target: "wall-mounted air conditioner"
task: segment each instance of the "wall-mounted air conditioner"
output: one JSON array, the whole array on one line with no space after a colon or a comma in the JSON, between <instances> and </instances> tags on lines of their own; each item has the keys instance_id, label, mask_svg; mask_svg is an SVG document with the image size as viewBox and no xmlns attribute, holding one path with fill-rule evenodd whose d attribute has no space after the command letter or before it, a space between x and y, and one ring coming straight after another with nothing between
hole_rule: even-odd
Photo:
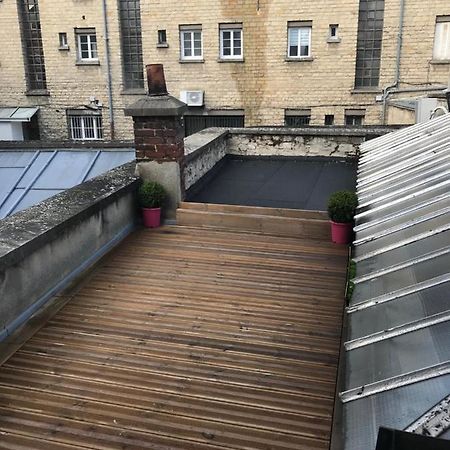
<instances>
[{"instance_id":1,"label":"wall-mounted air conditioner","mask_svg":"<svg viewBox=\"0 0 450 450\"><path fill-rule=\"evenodd\" d=\"M204 91L181 91L180 94L180 100L185 103L189 106L194 106L199 107L204 106Z\"/></svg>"}]
</instances>

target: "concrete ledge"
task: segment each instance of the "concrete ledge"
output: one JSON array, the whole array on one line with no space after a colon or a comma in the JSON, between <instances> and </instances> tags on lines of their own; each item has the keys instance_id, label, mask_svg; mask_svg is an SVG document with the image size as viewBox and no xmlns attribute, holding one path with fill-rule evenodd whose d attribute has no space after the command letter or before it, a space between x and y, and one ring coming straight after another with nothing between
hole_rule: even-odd
<instances>
[{"instance_id":1,"label":"concrete ledge","mask_svg":"<svg viewBox=\"0 0 450 450\"><path fill-rule=\"evenodd\" d=\"M368 138L379 137L402 127L396 126L388 126L384 127L372 126L351 127L341 126L327 126L319 127L309 126L307 127L298 128L276 127L263 127L241 128L230 128L228 132L232 135L252 135L256 136L271 135L305 136L331 136L335 137L340 136L363 137Z\"/></svg>"},{"instance_id":2,"label":"concrete ledge","mask_svg":"<svg viewBox=\"0 0 450 450\"><path fill-rule=\"evenodd\" d=\"M185 166L184 170L185 188L187 190L197 183L204 176L214 168L225 156L227 152L227 138L229 134L228 130L221 128L210 128L190 136L185 139Z\"/></svg>"},{"instance_id":3,"label":"concrete ledge","mask_svg":"<svg viewBox=\"0 0 450 450\"><path fill-rule=\"evenodd\" d=\"M0 341L22 324L59 289L63 288L75 276L85 269L133 229L137 223L137 212L135 197L138 181L134 174L134 163L129 163L66 191L1 221L0 228Z\"/></svg>"},{"instance_id":4,"label":"concrete ledge","mask_svg":"<svg viewBox=\"0 0 450 450\"><path fill-rule=\"evenodd\" d=\"M184 141L186 160L187 162L198 157L202 153L208 150L208 147L212 145L218 141L226 137L229 133L229 129L219 128L208 128L185 138Z\"/></svg>"}]
</instances>

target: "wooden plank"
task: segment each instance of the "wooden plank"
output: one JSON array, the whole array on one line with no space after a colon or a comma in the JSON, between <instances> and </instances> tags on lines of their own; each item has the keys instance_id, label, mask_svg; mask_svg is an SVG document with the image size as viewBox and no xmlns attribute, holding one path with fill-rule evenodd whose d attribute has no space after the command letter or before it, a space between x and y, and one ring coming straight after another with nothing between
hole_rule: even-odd
<instances>
[{"instance_id":1,"label":"wooden plank","mask_svg":"<svg viewBox=\"0 0 450 450\"><path fill-rule=\"evenodd\" d=\"M260 234L250 231L170 226L155 230L139 230L110 254L73 295L68 303L53 317L0 368L0 448L17 449L89 448L102 449L126 448L191 449L327 449L329 444L340 340L347 251L326 241Z\"/></svg>"},{"instance_id":2,"label":"wooden plank","mask_svg":"<svg viewBox=\"0 0 450 450\"><path fill-rule=\"evenodd\" d=\"M306 210L283 208L257 207L253 206L232 205L222 204L201 203L188 202L181 202L178 209L192 210L208 212L216 212L231 213L246 214L269 215L274 216L307 219L317 219L328 220L327 212L323 211Z\"/></svg>"},{"instance_id":3,"label":"wooden plank","mask_svg":"<svg viewBox=\"0 0 450 450\"><path fill-rule=\"evenodd\" d=\"M177 212L177 223L183 226L216 227L226 229L251 230L270 235L282 236L284 235L302 238L325 240L330 238L331 234L329 222L325 220L296 218L254 214L225 213L219 212L207 212L192 210L187 210L179 209Z\"/></svg>"}]
</instances>

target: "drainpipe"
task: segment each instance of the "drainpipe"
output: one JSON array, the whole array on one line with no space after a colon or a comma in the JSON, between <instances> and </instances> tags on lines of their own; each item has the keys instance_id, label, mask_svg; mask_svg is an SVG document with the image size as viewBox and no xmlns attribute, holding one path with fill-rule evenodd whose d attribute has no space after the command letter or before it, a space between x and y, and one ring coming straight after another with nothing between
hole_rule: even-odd
<instances>
[{"instance_id":1,"label":"drainpipe","mask_svg":"<svg viewBox=\"0 0 450 450\"><path fill-rule=\"evenodd\" d=\"M398 88L400 81L401 58L401 54L403 39L404 18L405 12L405 0L400 0L400 8L399 29L397 42L396 61L396 65L395 80L393 84L388 86L383 89L383 95L382 93L383 101L382 120L382 124L385 125L386 123L386 118L387 102L388 98L391 94L394 89Z\"/></svg>"},{"instance_id":2,"label":"drainpipe","mask_svg":"<svg viewBox=\"0 0 450 450\"><path fill-rule=\"evenodd\" d=\"M111 67L110 58L110 53L109 34L107 14L107 9L106 0L103 0L102 4L103 12L104 32L105 50L105 54L107 77L108 101L109 111L109 115L110 135L112 142L115 137L114 114L113 104L112 85Z\"/></svg>"}]
</instances>

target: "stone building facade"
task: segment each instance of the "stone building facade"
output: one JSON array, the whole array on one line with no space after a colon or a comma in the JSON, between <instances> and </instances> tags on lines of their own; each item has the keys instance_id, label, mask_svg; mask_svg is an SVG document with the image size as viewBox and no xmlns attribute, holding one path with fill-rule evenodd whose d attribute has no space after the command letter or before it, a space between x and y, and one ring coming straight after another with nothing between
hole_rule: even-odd
<instances>
[{"instance_id":1,"label":"stone building facade","mask_svg":"<svg viewBox=\"0 0 450 450\"><path fill-rule=\"evenodd\" d=\"M446 0L393 0L348 0L301 2L282 0L126 0L3 0L0 5L0 106L39 106L39 126L42 139L56 140L77 139L132 140L132 120L124 115L123 110L145 92L143 66L150 63L164 63L169 92L178 98L182 91L204 93L203 106L190 106L186 122L208 117L211 124L237 120L248 126L348 124L411 123L414 119L414 99L438 96L448 83L450 70L450 3ZM45 70L45 86L41 89L42 81L42 65ZM30 77L37 77L37 83L30 83Z\"/></svg>"}]
</instances>

